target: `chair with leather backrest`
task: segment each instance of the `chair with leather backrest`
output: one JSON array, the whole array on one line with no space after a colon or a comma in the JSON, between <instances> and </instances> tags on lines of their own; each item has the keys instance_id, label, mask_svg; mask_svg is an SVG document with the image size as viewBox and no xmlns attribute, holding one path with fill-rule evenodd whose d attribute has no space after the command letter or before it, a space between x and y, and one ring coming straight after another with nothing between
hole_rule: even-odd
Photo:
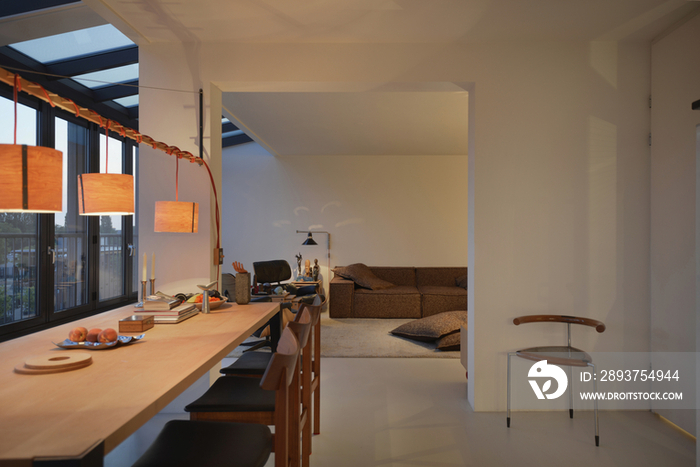
<instances>
[{"instance_id":1,"label":"chair with leather backrest","mask_svg":"<svg viewBox=\"0 0 700 467\"><path fill-rule=\"evenodd\" d=\"M287 261L279 259L281 260L274 260L255 262L253 264L254 271L257 283L262 284L281 285L282 282L291 279L292 275L291 267Z\"/></svg>"},{"instance_id":2,"label":"chair with leather backrest","mask_svg":"<svg viewBox=\"0 0 700 467\"><path fill-rule=\"evenodd\" d=\"M569 416L573 419L573 412L572 367L590 367L595 375L595 366L590 356L584 351L571 346L571 324L575 324L593 327L600 333L604 332L606 328L602 322L587 318L562 315L528 315L515 318L512 322L516 325L532 323L558 322L567 324L567 346L542 346L532 347L508 353L507 404L507 426L510 427L511 397L511 357L515 356L537 362L545 361L546 365L558 365L568 367L568 376ZM594 414L595 444L599 447L599 431L597 402L594 398ZM595 377L593 377L594 391L598 391Z\"/></svg>"},{"instance_id":3,"label":"chair with leather backrest","mask_svg":"<svg viewBox=\"0 0 700 467\"><path fill-rule=\"evenodd\" d=\"M319 295L314 301L314 306L318 306L318 312L316 320L312 323L313 329L311 350L308 357L309 361L304 361L303 365L308 364L305 368L311 369L307 376L311 378L308 384L310 391L309 397L313 397L313 434L316 435L320 434L320 405L321 355L321 331L320 312L327 303L328 299L322 300Z\"/></svg>"},{"instance_id":4,"label":"chair with leather backrest","mask_svg":"<svg viewBox=\"0 0 700 467\"><path fill-rule=\"evenodd\" d=\"M302 388L309 387L309 393L302 393L309 399L307 405L313 408L311 412L313 420L313 434L320 434L320 382L321 360L320 352L321 346L321 333L320 314L327 301L323 301L321 296L317 296L313 305L301 304L299 311L306 309L311 312L312 320L312 326L311 337L302 351L303 362L301 367L302 377ZM270 354L265 352L246 352L230 366L221 369L221 373L226 375L249 376L261 376L270 358ZM310 371L306 371L307 367Z\"/></svg>"},{"instance_id":5,"label":"chair with leather backrest","mask_svg":"<svg viewBox=\"0 0 700 467\"><path fill-rule=\"evenodd\" d=\"M299 352L294 356L295 361L292 372L288 376L290 383L283 398L279 393L271 398L265 381L273 370L274 362L283 345L283 338L278 345L278 352L273 355L262 379L240 376L222 376L198 399L185 407L185 411L189 412L191 420L202 420L253 423L275 426L274 447L276 466L285 465L284 460L291 461L292 466L299 465L299 441L302 434L299 429L299 412L300 398L299 367L297 363ZM310 330L310 316L307 311L298 325L285 327L283 336L292 336L300 351L302 342L307 341Z\"/></svg>"},{"instance_id":6,"label":"chair with leather backrest","mask_svg":"<svg viewBox=\"0 0 700 467\"><path fill-rule=\"evenodd\" d=\"M293 383L300 347L292 330L284 329L276 351L267 369L261 380L254 380L259 392L267 396L258 397L258 403L272 405L276 408L270 424L276 425L274 437L266 423L233 423L221 421L183 420L173 420L168 422L154 442L132 467L157 467L161 466L178 467L213 466L248 467L264 467L271 452L275 451L275 467L289 466L288 436L290 409L290 388ZM272 404L269 400L272 395Z\"/></svg>"}]
</instances>

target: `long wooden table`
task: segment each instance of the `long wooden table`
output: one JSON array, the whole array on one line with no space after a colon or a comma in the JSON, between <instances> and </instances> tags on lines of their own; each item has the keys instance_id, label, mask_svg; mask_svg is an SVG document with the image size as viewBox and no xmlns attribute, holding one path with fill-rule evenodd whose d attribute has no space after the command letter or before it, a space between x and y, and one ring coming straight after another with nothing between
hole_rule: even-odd
<instances>
[{"instance_id":1,"label":"long wooden table","mask_svg":"<svg viewBox=\"0 0 700 467\"><path fill-rule=\"evenodd\" d=\"M0 344L0 465L25 466L38 465L48 458L64 458L99 457L99 464L102 458L208 371L247 337L279 312L279 303L225 304L208 314L199 314L179 324L158 324L145 332L145 338L139 342L105 350L66 350L53 345L68 338L69 330L75 327L118 329L118 320L135 313L134 306L124 307ZM65 355L71 352L89 352L93 360L91 366L62 373L42 375L27 375L14 372L15 366L34 356L50 353ZM123 335L135 335L139 333L119 333Z\"/></svg>"}]
</instances>

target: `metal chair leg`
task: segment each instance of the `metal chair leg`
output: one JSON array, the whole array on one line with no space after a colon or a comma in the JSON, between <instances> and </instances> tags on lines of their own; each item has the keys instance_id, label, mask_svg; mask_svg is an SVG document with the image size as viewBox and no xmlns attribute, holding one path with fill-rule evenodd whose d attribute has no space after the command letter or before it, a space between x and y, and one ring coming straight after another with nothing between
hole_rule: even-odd
<instances>
[{"instance_id":1,"label":"metal chair leg","mask_svg":"<svg viewBox=\"0 0 700 467\"><path fill-rule=\"evenodd\" d=\"M569 414L571 419L573 419L573 387L572 389L573 383L573 371L571 366L568 366L568 378L569 382L568 386L569 400Z\"/></svg>"},{"instance_id":2,"label":"metal chair leg","mask_svg":"<svg viewBox=\"0 0 700 467\"><path fill-rule=\"evenodd\" d=\"M508 371L507 378L507 427L510 427L510 422L511 400L511 357L516 354L512 352L509 352L508 355L507 367Z\"/></svg>"},{"instance_id":3,"label":"metal chair leg","mask_svg":"<svg viewBox=\"0 0 700 467\"><path fill-rule=\"evenodd\" d=\"M595 438L595 442L596 446L599 446L599 428L598 411L598 407L597 398L594 397L594 418ZM595 369L595 365L592 363L588 363L588 366L592 367L593 371L594 394L597 394L597 375Z\"/></svg>"}]
</instances>

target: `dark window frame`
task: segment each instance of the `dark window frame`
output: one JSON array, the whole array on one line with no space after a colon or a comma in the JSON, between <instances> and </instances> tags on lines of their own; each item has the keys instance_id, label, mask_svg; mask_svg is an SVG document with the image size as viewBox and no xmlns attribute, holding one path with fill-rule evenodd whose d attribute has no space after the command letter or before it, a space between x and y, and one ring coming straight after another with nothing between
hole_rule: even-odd
<instances>
[{"instance_id":1,"label":"dark window frame","mask_svg":"<svg viewBox=\"0 0 700 467\"><path fill-rule=\"evenodd\" d=\"M37 254L38 258L37 287L37 317L0 326L0 342L5 341L50 328L136 302L138 295L137 290L133 290L133 263L137 258L128 254L128 244L133 243L133 222L130 216L122 216L122 236L124 294L118 297L103 301L99 301L99 216L90 216L88 222L88 239L98 237L98 242L90 241L87 272L90 278L90 287L87 304L54 313L54 269L48 254L48 247L54 245L55 233L55 214L38 214ZM37 110L37 145L55 147L55 118L59 117L70 122L83 126L87 125L90 140L89 151L88 170L92 172L99 170L99 136L104 133L104 129L93 123L84 121L65 111L51 107L48 103L20 92L18 102ZM109 136L122 141L122 161L123 173L134 173L132 155L135 147L138 158L138 144L110 130ZM13 100L12 87L0 82L0 97Z\"/></svg>"}]
</instances>

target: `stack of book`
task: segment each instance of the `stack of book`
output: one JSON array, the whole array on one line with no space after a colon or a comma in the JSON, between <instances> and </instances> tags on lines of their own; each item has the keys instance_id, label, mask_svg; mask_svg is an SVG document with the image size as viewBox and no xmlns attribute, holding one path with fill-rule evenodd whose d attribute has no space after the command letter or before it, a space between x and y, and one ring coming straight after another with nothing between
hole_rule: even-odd
<instances>
[{"instance_id":1,"label":"stack of book","mask_svg":"<svg viewBox=\"0 0 700 467\"><path fill-rule=\"evenodd\" d=\"M193 303L181 303L178 299L170 300L161 297L152 299L149 297L144 303L144 311L138 313L142 315L150 315L154 317L154 324L174 324L185 320L193 316L199 312Z\"/></svg>"}]
</instances>

